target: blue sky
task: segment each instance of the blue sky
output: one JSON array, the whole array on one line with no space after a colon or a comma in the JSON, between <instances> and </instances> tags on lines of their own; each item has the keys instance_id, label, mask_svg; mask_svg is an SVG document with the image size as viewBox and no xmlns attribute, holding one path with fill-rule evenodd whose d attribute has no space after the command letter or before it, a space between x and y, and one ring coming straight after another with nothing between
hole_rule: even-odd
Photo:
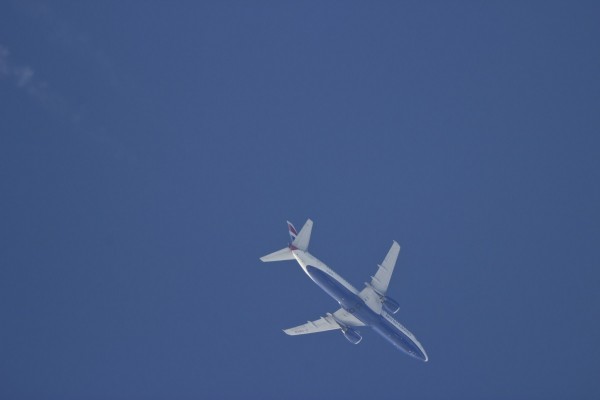
<instances>
[{"instance_id":1,"label":"blue sky","mask_svg":"<svg viewBox=\"0 0 600 400\"><path fill-rule=\"evenodd\" d=\"M413 398L417 399L594 398L600 396L599 296L600 190L600 97L599 8L596 2L322 2L80 2L6 1L0 7L0 372L0 397L13 399L320 398ZM311 282L295 263L262 264L257 258L287 244L286 219L300 227L308 217L315 221L310 251L359 288L374 272L394 239L403 246L389 292L402 306L397 318L420 338L431 359L423 364L399 352L374 333L363 329L364 341L353 347L337 332L290 338L280 330L336 310L336 303Z\"/></svg>"}]
</instances>

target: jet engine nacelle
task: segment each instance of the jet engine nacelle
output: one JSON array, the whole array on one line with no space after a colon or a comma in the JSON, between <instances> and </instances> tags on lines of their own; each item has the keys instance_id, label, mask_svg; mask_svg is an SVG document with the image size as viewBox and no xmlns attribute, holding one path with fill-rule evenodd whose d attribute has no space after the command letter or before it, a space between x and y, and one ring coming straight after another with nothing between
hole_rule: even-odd
<instances>
[{"instance_id":1,"label":"jet engine nacelle","mask_svg":"<svg viewBox=\"0 0 600 400\"><path fill-rule=\"evenodd\" d=\"M362 336L356 331L350 328L347 328L347 329L343 331L343 333L346 339L353 344L357 344L362 340Z\"/></svg>"},{"instance_id":2,"label":"jet engine nacelle","mask_svg":"<svg viewBox=\"0 0 600 400\"><path fill-rule=\"evenodd\" d=\"M383 297L382 305L387 312L393 314L397 313L399 310L399 304L394 300L388 297Z\"/></svg>"}]
</instances>

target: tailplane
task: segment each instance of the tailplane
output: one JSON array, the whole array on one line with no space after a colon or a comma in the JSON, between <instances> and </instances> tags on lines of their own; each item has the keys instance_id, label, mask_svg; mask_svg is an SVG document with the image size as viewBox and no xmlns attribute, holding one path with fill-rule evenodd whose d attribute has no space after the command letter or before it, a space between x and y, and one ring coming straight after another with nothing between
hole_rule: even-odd
<instances>
[{"instance_id":1,"label":"tailplane","mask_svg":"<svg viewBox=\"0 0 600 400\"><path fill-rule=\"evenodd\" d=\"M260 258L261 261L266 262L294 260L293 250L299 250L306 251L309 245L312 228L312 220L308 219L299 233L297 231L291 222L287 221L291 244L287 247L269 254Z\"/></svg>"},{"instance_id":2,"label":"tailplane","mask_svg":"<svg viewBox=\"0 0 600 400\"><path fill-rule=\"evenodd\" d=\"M260 258L261 261L266 262L282 261L289 260L294 260L294 257L289 247L286 247L282 249L269 254L264 256Z\"/></svg>"},{"instance_id":3,"label":"tailplane","mask_svg":"<svg viewBox=\"0 0 600 400\"><path fill-rule=\"evenodd\" d=\"M300 231L297 235L293 240L291 244L292 249L298 249L304 251L308 250L313 223L312 220L308 219ZM288 222L288 225L294 228L292 224Z\"/></svg>"}]
</instances>

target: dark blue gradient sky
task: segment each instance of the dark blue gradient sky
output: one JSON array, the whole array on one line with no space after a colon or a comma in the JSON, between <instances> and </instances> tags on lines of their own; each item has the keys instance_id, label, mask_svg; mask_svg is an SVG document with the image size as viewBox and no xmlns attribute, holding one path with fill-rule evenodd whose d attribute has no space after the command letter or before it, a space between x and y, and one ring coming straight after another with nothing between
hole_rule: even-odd
<instances>
[{"instance_id":1,"label":"dark blue gradient sky","mask_svg":"<svg viewBox=\"0 0 600 400\"><path fill-rule=\"evenodd\" d=\"M274 2L14 1L0 5L0 397L8 399L189 399L212 398L533 399L600 398L600 290L600 50L600 6L594 1L484 2ZM310 251L359 288L374 273L394 238L403 246L389 292L402 306L397 318L418 336L431 358L426 365L402 354L368 329L358 347L349 344L339 332L289 338L281 330L334 311L338 305L310 281L295 263L261 264L258 258L287 244L286 218L301 226L308 217L315 221Z\"/></svg>"}]
</instances>

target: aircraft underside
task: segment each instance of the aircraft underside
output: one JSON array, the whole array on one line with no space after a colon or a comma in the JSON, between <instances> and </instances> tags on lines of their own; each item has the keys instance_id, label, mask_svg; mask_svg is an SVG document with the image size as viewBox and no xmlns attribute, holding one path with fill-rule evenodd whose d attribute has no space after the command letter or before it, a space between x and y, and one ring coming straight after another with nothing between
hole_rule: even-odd
<instances>
[{"instance_id":1,"label":"aircraft underside","mask_svg":"<svg viewBox=\"0 0 600 400\"><path fill-rule=\"evenodd\" d=\"M397 312L399 308L398 303L386 294L400 249L399 244L394 241L388 253L369 283L360 292L323 263L308 252L313 221L309 219L298 233L294 227L288 220L288 228L291 241L289 246L262 257L263 262L295 260L316 284L338 302L341 308L333 313L327 313L325 317L291 328L283 330L287 335L301 335L340 329L346 338L353 344L358 344L363 338L354 328L364 326L369 326L398 349L417 359L428 361L428 357L425 351L414 335L391 316Z\"/></svg>"},{"instance_id":2,"label":"aircraft underside","mask_svg":"<svg viewBox=\"0 0 600 400\"><path fill-rule=\"evenodd\" d=\"M392 320L398 324L400 324L385 312L379 315L372 311L360 298L323 271L317 268L311 266L307 266L306 270L308 274L314 282L339 303L341 307L361 321L387 340L398 349L416 358L427 361L427 355L419 348L420 346L393 324Z\"/></svg>"}]
</instances>

